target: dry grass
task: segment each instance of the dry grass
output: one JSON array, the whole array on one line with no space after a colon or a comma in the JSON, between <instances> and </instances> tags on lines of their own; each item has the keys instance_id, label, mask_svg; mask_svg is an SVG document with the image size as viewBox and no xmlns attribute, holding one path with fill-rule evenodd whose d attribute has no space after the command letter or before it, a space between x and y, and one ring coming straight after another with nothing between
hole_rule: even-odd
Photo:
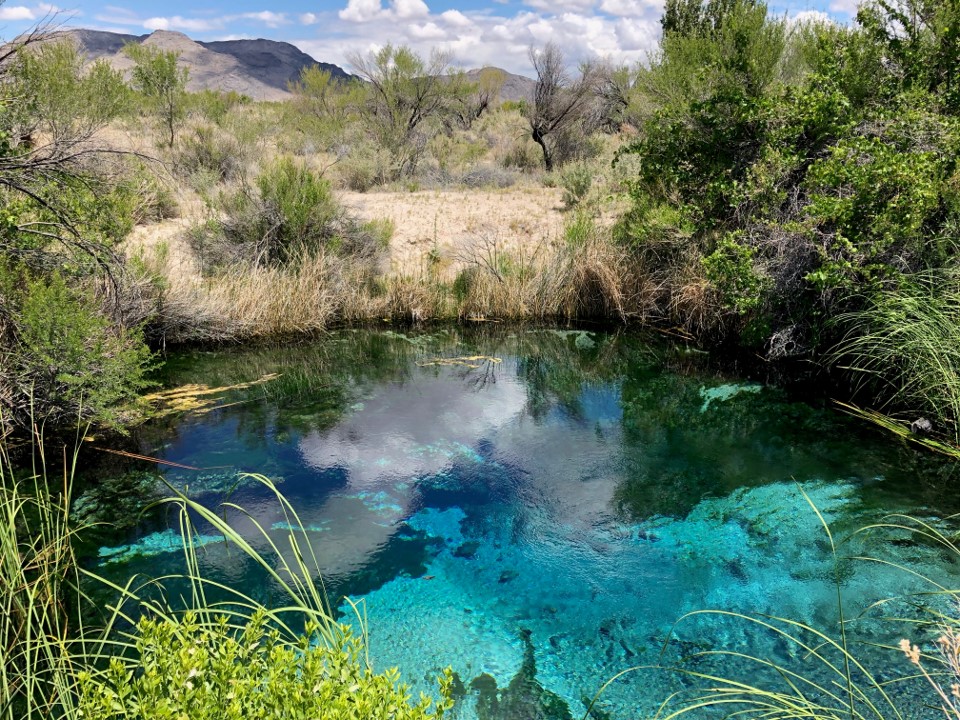
<instances>
[{"instance_id":1,"label":"dry grass","mask_svg":"<svg viewBox=\"0 0 960 720\"><path fill-rule=\"evenodd\" d=\"M309 140L309 131L290 126L274 108L257 106L233 111L215 125L207 119L191 118L184 127L180 145L168 159L171 177L179 175L177 191L181 217L137 228L128 242L128 253L140 256L159 289L157 301L159 331L167 342L216 342L319 332L332 325L387 320L414 322L451 318L526 320L600 318L621 321L651 317L657 305L656 286L612 240L609 229L621 209L606 199L617 182L608 166L620 140L605 138L601 156L589 163L596 180L585 213L564 213L561 188L545 187L541 171L510 159L528 139L516 112L494 113L469 129L432 143L423 171L460 180L477 168L503 172L508 165L519 182L508 189L466 189L461 185L423 191L416 188L429 178L413 178L409 186L371 192L341 192L337 200L359 221L388 221L395 229L389 244L387 265L320 252L280 268L239 265L213 273L185 240L194 227L224 218L218 199L283 149L296 151L303 163L335 181L350 161L349 148L342 161ZM150 143L131 130L114 129L116 144L144 150ZM224 149L238 143L254 150L223 171ZM590 215L588 232L568 229Z\"/></svg>"}]
</instances>

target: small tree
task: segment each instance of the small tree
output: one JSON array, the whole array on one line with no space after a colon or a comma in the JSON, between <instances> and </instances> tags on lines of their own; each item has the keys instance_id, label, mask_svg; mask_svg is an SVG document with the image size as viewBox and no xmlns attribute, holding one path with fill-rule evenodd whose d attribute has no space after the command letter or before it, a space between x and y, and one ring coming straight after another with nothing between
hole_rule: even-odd
<instances>
[{"instance_id":1,"label":"small tree","mask_svg":"<svg viewBox=\"0 0 960 720\"><path fill-rule=\"evenodd\" d=\"M557 45L549 43L541 50L530 48L529 56L537 76L533 102L527 106L526 114L532 138L541 148L546 169L551 172L557 162L562 162L569 149L568 141L571 133L583 120L590 105L599 75L598 66L589 63L582 65L578 79L571 79L566 69L563 53Z\"/></svg>"},{"instance_id":2,"label":"small tree","mask_svg":"<svg viewBox=\"0 0 960 720\"><path fill-rule=\"evenodd\" d=\"M129 43L124 46L124 51L135 63L132 73L132 84L154 107L167 131L169 146L173 148L177 124L186 115L186 85L188 78L188 69L179 65L179 53L135 43Z\"/></svg>"},{"instance_id":3,"label":"small tree","mask_svg":"<svg viewBox=\"0 0 960 720\"><path fill-rule=\"evenodd\" d=\"M489 67L481 70L476 82L468 84L464 82L464 92L454 106L454 118L460 129L469 130L474 122L497 101L505 80L503 71Z\"/></svg>"},{"instance_id":4,"label":"small tree","mask_svg":"<svg viewBox=\"0 0 960 720\"><path fill-rule=\"evenodd\" d=\"M430 138L438 132L442 120L450 113L453 102L468 90L460 75L449 78L442 77L448 70L450 58L448 54L434 51L427 62L408 47L388 45L368 56L353 54L349 59L357 73L367 81L367 97L363 119L375 141L389 152L392 166L391 173L394 178L412 174Z\"/></svg>"},{"instance_id":5,"label":"small tree","mask_svg":"<svg viewBox=\"0 0 960 720\"><path fill-rule=\"evenodd\" d=\"M339 141L342 137L352 121L356 119L358 108L362 107L365 97L363 87L355 81L343 82L332 76L331 72L317 65L313 65L302 69L299 80L289 83L289 89L295 96L292 106L293 110L300 115L301 121L305 115L318 138L326 145Z\"/></svg>"}]
</instances>

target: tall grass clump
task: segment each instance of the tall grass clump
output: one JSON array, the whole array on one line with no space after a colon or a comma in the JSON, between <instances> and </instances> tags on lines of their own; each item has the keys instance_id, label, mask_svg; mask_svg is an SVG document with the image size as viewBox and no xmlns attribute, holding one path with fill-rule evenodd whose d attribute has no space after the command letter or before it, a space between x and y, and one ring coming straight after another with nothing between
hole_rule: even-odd
<instances>
[{"instance_id":1,"label":"tall grass clump","mask_svg":"<svg viewBox=\"0 0 960 720\"><path fill-rule=\"evenodd\" d=\"M933 431L955 443L960 442L960 316L960 272L952 267L912 275L893 289L879 291L867 297L863 307L837 319L846 332L834 353L836 362L851 373L856 384L867 387L873 396L883 403L881 407L896 413L912 413L914 421L920 414L934 421Z\"/></svg>"},{"instance_id":2,"label":"tall grass clump","mask_svg":"<svg viewBox=\"0 0 960 720\"><path fill-rule=\"evenodd\" d=\"M440 676L439 701L424 697L414 704L396 669L374 673L365 654L363 617L357 610L360 634L333 620L315 557L295 511L266 477L253 477L274 493L290 531L276 539L235 503L212 510L175 491L160 504L170 506L179 522L184 560L184 572L160 578L132 578L123 588L81 568L73 548L76 533L88 530L71 526L70 493L77 457L64 455L62 484L47 476L42 437L36 437L33 475L18 481L4 446L0 448L0 719L108 720L135 717L147 720L182 718L310 717L326 720L440 720L451 705L452 675L447 671ZM243 558L253 563L280 596L272 606L206 575L196 539L200 526L221 536ZM241 521L254 528L243 535L236 528ZM96 606L84 590L97 594Z\"/></svg>"},{"instance_id":3,"label":"tall grass clump","mask_svg":"<svg viewBox=\"0 0 960 720\"><path fill-rule=\"evenodd\" d=\"M78 654L83 655L84 649L77 640L84 632L75 613L80 577L72 546L73 532L69 520L69 467L64 467L63 485L57 494L51 493L45 475L39 474L29 480L15 480L5 447L0 444L0 659L0 719L9 720L70 716L75 710L75 692ZM38 459L40 467L44 467L42 454Z\"/></svg>"}]
</instances>

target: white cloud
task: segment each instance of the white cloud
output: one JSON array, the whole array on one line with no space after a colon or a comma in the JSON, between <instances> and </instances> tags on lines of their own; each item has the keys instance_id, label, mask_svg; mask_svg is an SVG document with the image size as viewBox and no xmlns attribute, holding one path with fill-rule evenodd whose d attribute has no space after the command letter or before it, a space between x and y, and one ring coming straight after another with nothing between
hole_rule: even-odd
<instances>
[{"instance_id":1,"label":"white cloud","mask_svg":"<svg viewBox=\"0 0 960 720\"><path fill-rule=\"evenodd\" d=\"M829 6L830 12L840 13L851 16L856 14L857 11L860 4L860 0L832 0Z\"/></svg>"},{"instance_id":2,"label":"white cloud","mask_svg":"<svg viewBox=\"0 0 960 720\"><path fill-rule=\"evenodd\" d=\"M402 19L411 18L419 18L428 16L430 12L428 7L423 0L391 0L392 9L395 16Z\"/></svg>"},{"instance_id":3,"label":"white cloud","mask_svg":"<svg viewBox=\"0 0 960 720\"><path fill-rule=\"evenodd\" d=\"M536 9L555 13L558 11L567 11L586 12L591 10L595 4L595 0L525 0L525 4Z\"/></svg>"},{"instance_id":4,"label":"white cloud","mask_svg":"<svg viewBox=\"0 0 960 720\"><path fill-rule=\"evenodd\" d=\"M26 6L2 6L0 9L0 20L9 21L35 20L37 17L35 12Z\"/></svg>"},{"instance_id":5,"label":"white cloud","mask_svg":"<svg viewBox=\"0 0 960 720\"><path fill-rule=\"evenodd\" d=\"M789 21L794 24L803 24L807 23L820 24L832 24L834 21L827 13L816 10L806 10L797 13L789 18Z\"/></svg>"},{"instance_id":6,"label":"white cloud","mask_svg":"<svg viewBox=\"0 0 960 720\"><path fill-rule=\"evenodd\" d=\"M635 17L647 15L653 9L660 10L662 3L658 2L648 2L641 0L602 0L599 7L602 12L619 17Z\"/></svg>"},{"instance_id":7,"label":"white cloud","mask_svg":"<svg viewBox=\"0 0 960 720\"><path fill-rule=\"evenodd\" d=\"M427 18L430 14L429 8L423 0L391 0L389 9L384 8L381 0L348 0L347 6L338 13L340 19L352 22L367 22L377 19L386 20Z\"/></svg>"},{"instance_id":8,"label":"white cloud","mask_svg":"<svg viewBox=\"0 0 960 720\"><path fill-rule=\"evenodd\" d=\"M343 20L355 22L366 22L384 15L384 11L382 7L381 0L348 0L347 6L339 12L339 17Z\"/></svg>"},{"instance_id":9,"label":"white cloud","mask_svg":"<svg viewBox=\"0 0 960 720\"><path fill-rule=\"evenodd\" d=\"M319 20L319 16L314 13L303 13L298 18L301 24L306 25L311 25L317 23Z\"/></svg>"},{"instance_id":10,"label":"white cloud","mask_svg":"<svg viewBox=\"0 0 960 720\"><path fill-rule=\"evenodd\" d=\"M447 32L441 28L434 22L429 22L422 24L411 24L409 28L411 36L418 39L427 40L431 39L435 40L447 38Z\"/></svg>"},{"instance_id":11,"label":"white cloud","mask_svg":"<svg viewBox=\"0 0 960 720\"><path fill-rule=\"evenodd\" d=\"M459 11L455 10L448 10L441 13L439 18L449 25L456 27L470 27L473 25L472 21Z\"/></svg>"},{"instance_id":12,"label":"white cloud","mask_svg":"<svg viewBox=\"0 0 960 720\"><path fill-rule=\"evenodd\" d=\"M192 18L185 18L181 16L173 16L171 17L156 17L150 18L143 22L143 27L149 30L172 30L194 32L202 32L219 29L223 27L223 22L220 20L211 20Z\"/></svg>"},{"instance_id":13,"label":"white cloud","mask_svg":"<svg viewBox=\"0 0 960 720\"><path fill-rule=\"evenodd\" d=\"M490 6L481 11L453 10L433 13L419 0L342 0L342 9L315 39L302 39L294 42L303 50L319 60L337 63L349 69L347 58L355 53L365 54L388 43L408 45L422 56L427 56L434 49L450 52L456 65L468 68L492 65L529 76L532 72L528 57L529 48L552 40L562 47L572 69L580 60L602 57L618 64L632 64L646 59L648 52L655 47L660 30L659 21L663 0L563 0L559 3L546 0L530 0L550 7L551 12L528 9L512 14L494 11ZM617 3L609 5L610 12L599 12L592 7L602 2ZM400 18L401 13L418 12L421 16ZM574 8L588 8L583 13ZM613 9L622 14L614 17Z\"/></svg>"},{"instance_id":14,"label":"white cloud","mask_svg":"<svg viewBox=\"0 0 960 720\"><path fill-rule=\"evenodd\" d=\"M259 12L246 12L236 17L248 20L253 20L264 24L271 28L276 28L282 25L288 24L290 22L285 13L278 13L270 11L261 11ZM235 18L227 18L228 22Z\"/></svg>"}]
</instances>

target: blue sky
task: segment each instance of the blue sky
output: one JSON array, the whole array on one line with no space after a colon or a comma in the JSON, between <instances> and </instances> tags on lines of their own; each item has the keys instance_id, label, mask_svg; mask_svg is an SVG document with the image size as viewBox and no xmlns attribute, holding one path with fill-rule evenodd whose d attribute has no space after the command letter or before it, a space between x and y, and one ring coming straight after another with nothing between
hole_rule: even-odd
<instances>
[{"instance_id":1,"label":"blue sky","mask_svg":"<svg viewBox=\"0 0 960 720\"><path fill-rule=\"evenodd\" d=\"M316 59L347 66L350 53L370 51L389 42L410 45L424 53L435 47L450 51L457 66L470 67L493 65L529 75L528 48L552 40L561 46L572 61L590 57L603 57L617 63L642 62L656 43L663 0L276 0L153 0L130 2L119 0L58 0L56 5L34 0L0 0L0 38L11 38L51 12L68 25L141 35L159 29L180 31L198 40L262 37L292 42ZM856 0L771 0L773 11L793 17L815 15L846 23L855 11Z\"/></svg>"}]
</instances>

